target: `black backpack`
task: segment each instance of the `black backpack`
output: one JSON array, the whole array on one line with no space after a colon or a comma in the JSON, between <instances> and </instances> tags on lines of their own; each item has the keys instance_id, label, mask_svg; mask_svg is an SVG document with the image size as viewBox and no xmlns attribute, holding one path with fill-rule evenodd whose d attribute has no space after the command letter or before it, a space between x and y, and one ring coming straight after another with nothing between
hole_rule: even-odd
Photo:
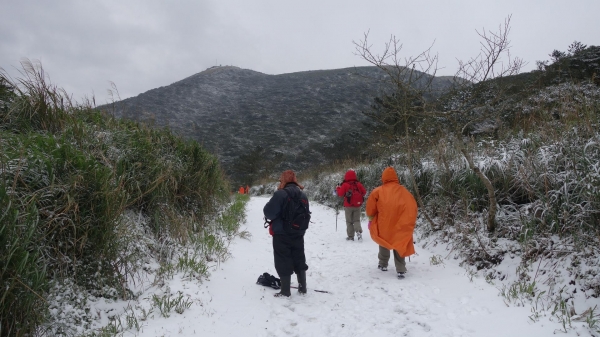
<instances>
[{"instance_id":1,"label":"black backpack","mask_svg":"<svg viewBox=\"0 0 600 337\"><path fill-rule=\"evenodd\" d=\"M303 231L308 229L311 216L311 212L309 210L308 200L300 197L294 197L284 188L287 195L287 198L284 203L282 212L283 226L285 231L289 233L297 233L297 231Z\"/></svg>"},{"instance_id":2,"label":"black backpack","mask_svg":"<svg viewBox=\"0 0 600 337\"><path fill-rule=\"evenodd\" d=\"M261 274L257 280L256 284L258 284L276 289L280 289L281 285L280 279L276 277L265 272L266 273Z\"/></svg>"}]
</instances>

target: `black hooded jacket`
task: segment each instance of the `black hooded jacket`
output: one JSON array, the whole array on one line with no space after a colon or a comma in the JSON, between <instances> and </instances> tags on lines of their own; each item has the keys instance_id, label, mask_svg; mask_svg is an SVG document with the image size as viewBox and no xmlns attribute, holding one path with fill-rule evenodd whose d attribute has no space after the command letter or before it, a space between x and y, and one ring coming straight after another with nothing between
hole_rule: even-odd
<instances>
[{"instance_id":1,"label":"black hooded jacket","mask_svg":"<svg viewBox=\"0 0 600 337\"><path fill-rule=\"evenodd\" d=\"M274 234L283 234L292 235L283 229L283 220L281 216L284 204L288 197L287 191L292 198L297 198L306 200L308 205L308 199L304 192L300 189L296 183L290 182L281 190L277 190L264 207L263 211L265 218L272 221L272 227ZM297 234L300 235L304 235L305 231L300 229Z\"/></svg>"}]
</instances>

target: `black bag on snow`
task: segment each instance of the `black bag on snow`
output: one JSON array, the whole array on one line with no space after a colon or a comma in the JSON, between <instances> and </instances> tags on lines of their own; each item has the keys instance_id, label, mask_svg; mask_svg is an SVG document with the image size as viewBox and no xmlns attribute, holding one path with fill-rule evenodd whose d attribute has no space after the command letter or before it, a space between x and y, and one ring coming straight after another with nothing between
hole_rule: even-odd
<instances>
[{"instance_id":1,"label":"black bag on snow","mask_svg":"<svg viewBox=\"0 0 600 337\"><path fill-rule=\"evenodd\" d=\"M280 279L276 277L265 272L266 273L261 274L257 280L256 284L258 284L276 289L280 289L281 285Z\"/></svg>"},{"instance_id":2,"label":"black bag on snow","mask_svg":"<svg viewBox=\"0 0 600 337\"><path fill-rule=\"evenodd\" d=\"M284 190L287 194L287 198L283 206L282 215L284 230L289 233L295 233L296 231L309 229L308 228L311 216L311 212L309 211L308 200L298 197L294 198L284 187Z\"/></svg>"}]
</instances>

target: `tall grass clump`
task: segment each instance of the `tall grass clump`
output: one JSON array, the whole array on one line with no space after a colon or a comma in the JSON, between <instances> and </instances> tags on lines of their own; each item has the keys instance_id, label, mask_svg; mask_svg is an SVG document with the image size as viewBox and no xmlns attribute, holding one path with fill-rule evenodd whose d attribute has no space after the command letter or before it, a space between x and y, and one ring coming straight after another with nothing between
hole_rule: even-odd
<instances>
[{"instance_id":1,"label":"tall grass clump","mask_svg":"<svg viewBox=\"0 0 600 337\"><path fill-rule=\"evenodd\" d=\"M138 214L149 221L138 222L159 242L202 242L221 229L212 222L230 202L228 185L216 157L205 151L198 143L177 137L167 130L157 130L125 120L117 120L93 108L89 102L74 104L66 93L51 83L39 64L24 60L21 79L12 80L4 71L0 71L0 259L3 263L0 269L0 336L23 336L40 333L40 327L51 318L45 298L52 282L67 279L94 296L103 296L127 298L132 296L127 283L138 271L134 268L136 256L126 251L131 245L126 227L127 214ZM231 229L236 227L228 220L223 222Z\"/></svg>"},{"instance_id":2,"label":"tall grass clump","mask_svg":"<svg viewBox=\"0 0 600 337\"><path fill-rule=\"evenodd\" d=\"M40 65L27 60L21 61L22 69L20 73L21 77L14 81L0 68L0 87L4 87L0 92L4 99L10 98L10 105L6 104L6 109L0 110L0 119L3 129L10 129L22 131L44 131L55 132L61 130L65 124L67 111L73 106L70 97L64 90L50 83L43 69Z\"/></svg>"},{"instance_id":3,"label":"tall grass clump","mask_svg":"<svg viewBox=\"0 0 600 337\"><path fill-rule=\"evenodd\" d=\"M0 284L2 288L2 296L0 300L0 334L4 336L17 335L29 330L44 320L44 310L38 310L44 307L45 303L43 296L47 287L46 277L47 271L42 254L42 250L37 246L35 237L38 220L36 209L31 207L20 213L18 208L11 201L4 184L0 184L0 258L2 265L0 272Z\"/></svg>"}]
</instances>

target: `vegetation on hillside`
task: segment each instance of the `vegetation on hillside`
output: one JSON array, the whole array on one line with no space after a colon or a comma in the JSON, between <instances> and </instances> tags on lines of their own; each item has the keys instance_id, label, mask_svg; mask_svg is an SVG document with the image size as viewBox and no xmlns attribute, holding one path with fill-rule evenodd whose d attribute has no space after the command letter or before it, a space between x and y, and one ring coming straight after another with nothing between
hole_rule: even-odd
<instances>
[{"instance_id":1,"label":"vegetation on hillside","mask_svg":"<svg viewBox=\"0 0 600 337\"><path fill-rule=\"evenodd\" d=\"M361 112L368 109L373 96L381 93L384 73L375 67L364 67L300 72L276 75L268 75L254 71L230 66L211 68L165 87L157 88L102 108L119 117L148 122L160 126L168 126L180 135L197 140L218 156L222 166L234 185L252 185L265 174L292 168L298 171L351 156L371 157L371 153L364 146L370 142L371 129L361 127L365 117ZM451 78L431 77L432 85L441 90L451 84Z\"/></svg>"},{"instance_id":2,"label":"vegetation on hillside","mask_svg":"<svg viewBox=\"0 0 600 337\"><path fill-rule=\"evenodd\" d=\"M369 190L381 184L381 173L388 164L395 167L403 184L422 199L418 229L420 245L447 245L450 252L462 261L472 277L478 275L497 285L507 304L533 303L534 310L530 318L535 321L545 314L563 323L566 331L575 320L586 322L593 331L598 330L599 315L595 308L600 297L600 168L600 89L597 79L600 72L600 47L584 47L563 54L552 63L547 62L542 69L528 73L486 80L461 88L431 104L432 110L412 109L410 113L424 113L422 121L400 120L402 127L396 129L395 142L379 144L388 154L368 163L345 163L337 170L307 172L303 182L309 197L332 207L339 207L339 201L331 192L348 168L355 168L359 178ZM476 170L488 178L495 197L494 227L489 227L490 201L488 190ZM503 261L520 258L517 270L507 270ZM455 125L470 125L455 132ZM454 109L461 109L459 113L448 116Z\"/></svg>"},{"instance_id":3,"label":"vegetation on hillside","mask_svg":"<svg viewBox=\"0 0 600 337\"><path fill-rule=\"evenodd\" d=\"M223 258L226 254L225 240L235 234L243 212L235 212L232 219L218 218L230 201L230 189L216 158L195 142L174 136L170 131L153 129L130 121L111 118L92 108L90 103L74 104L67 93L50 83L40 65L24 61L21 79L13 80L4 71L0 72L0 257L0 336L20 336L49 333L71 333L68 326L52 324L60 316L61 306L48 310L57 303L49 300L53 285L70 283L73 290L84 292L90 296L128 299L139 295L129 289L129 284L143 273L141 259L155 258L163 271L170 270L180 256L172 247L187 247L193 254L188 257L186 264L201 272L198 277L206 276L206 264L212 259ZM145 246L133 235L136 231L151 241ZM89 317L73 324L83 326L90 324ZM170 247L170 254L164 253Z\"/></svg>"}]
</instances>

